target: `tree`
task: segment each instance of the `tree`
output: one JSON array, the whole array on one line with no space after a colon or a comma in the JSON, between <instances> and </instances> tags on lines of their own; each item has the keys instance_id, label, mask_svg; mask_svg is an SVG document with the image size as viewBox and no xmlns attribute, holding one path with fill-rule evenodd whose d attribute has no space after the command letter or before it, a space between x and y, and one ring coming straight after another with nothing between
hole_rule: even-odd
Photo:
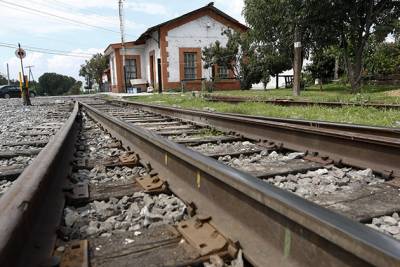
<instances>
[{"instance_id":1,"label":"tree","mask_svg":"<svg viewBox=\"0 0 400 267\"><path fill-rule=\"evenodd\" d=\"M331 44L335 37L330 34L332 25L325 22L331 15L330 11L331 7L330 1L308 0L245 0L245 5L243 13L248 23L252 28L254 38L261 44L273 47L279 57L283 57L288 50L293 59L292 64L295 71L295 79L299 81L302 62L310 49L316 46L323 47ZM294 44L299 47L301 52L299 65L294 59ZM299 85L293 91L294 95L299 95ZM285 53L280 55L281 51Z\"/></svg>"},{"instance_id":2,"label":"tree","mask_svg":"<svg viewBox=\"0 0 400 267\"><path fill-rule=\"evenodd\" d=\"M277 49L270 45L266 44L255 43L254 48L256 52L254 53L256 65L257 66L262 69L263 75L264 80L267 76L269 81L269 76L276 76L276 88L280 87L278 81L278 75L285 71L290 69L292 64L290 57L290 49ZM265 84L265 81L262 82Z\"/></svg>"},{"instance_id":3,"label":"tree","mask_svg":"<svg viewBox=\"0 0 400 267\"><path fill-rule=\"evenodd\" d=\"M400 16L400 5L398 1L388 0L364 0L354 1L334 0L331 12L335 16L327 21L334 26L336 33L340 40L340 45L344 58L349 79L353 93L358 92L361 85L364 57L364 53L367 47L371 35L375 35L381 39L387 36L388 33L394 31Z\"/></svg>"},{"instance_id":4,"label":"tree","mask_svg":"<svg viewBox=\"0 0 400 267\"><path fill-rule=\"evenodd\" d=\"M79 95L81 93L82 83L81 81L77 81L68 92L67 94L70 95Z\"/></svg>"},{"instance_id":5,"label":"tree","mask_svg":"<svg viewBox=\"0 0 400 267\"><path fill-rule=\"evenodd\" d=\"M329 81L333 79L335 75L335 65L337 57L337 53L336 49L323 49L312 52L311 61L313 62L306 67L306 71L310 72L313 79L320 79L320 88L322 91L322 84Z\"/></svg>"},{"instance_id":6,"label":"tree","mask_svg":"<svg viewBox=\"0 0 400 267\"><path fill-rule=\"evenodd\" d=\"M72 77L67 76L54 73L44 73L39 79L39 91L38 93L42 95L63 95L67 93L76 83L76 80Z\"/></svg>"},{"instance_id":7,"label":"tree","mask_svg":"<svg viewBox=\"0 0 400 267\"><path fill-rule=\"evenodd\" d=\"M251 41L249 37L246 33L233 32L233 31L228 30L221 33L228 36L228 42L224 48L219 41L217 41L209 46L203 48L202 54L202 58L205 63L203 68L207 69L215 65L224 66L234 74L235 78L240 81L241 89L250 89L253 83L258 83L262 77L262 71L256 64L254 60L254 49L251 48Z\"/></svg>"},{"instance_id":8,"label":"tree","mask_svg":"<svg viewBox=\"0 0 400 267\"><path fill-rule=\"evenodd\" d=\"M93 56L89 61L87 60L86 59L85 64L81 65L81 68L79 72L79 75L86 78L86 77L90 77L91 81L89 83L94 81L100 86L102 83L102 76L104 72L109 66L109 62L107 57L100 53L94 55Z\"/></svg>"},{"instance_id":9,"label":"tree","mask_svg":"<svg viewBox=\"0 0 400 267\"><path fill-rule=\"evenodd\" d=\"M0 75L0 85L7 85L8 83L8 81L6 77L4 77L1 73Z\"/></svg>"},{"instance_id":10,"label":"tree","mask_svg":"<svg viewBox=\"0 0 400 267\"><path fill-rule=\"evenodd\" d=\"M377 43L379 44L374 43L374 45L371 45L369 50L365 58L365 68L368 74L377 75L387 75L391 74L400 73L400 43Z\"/></svg>"}]
</instances>

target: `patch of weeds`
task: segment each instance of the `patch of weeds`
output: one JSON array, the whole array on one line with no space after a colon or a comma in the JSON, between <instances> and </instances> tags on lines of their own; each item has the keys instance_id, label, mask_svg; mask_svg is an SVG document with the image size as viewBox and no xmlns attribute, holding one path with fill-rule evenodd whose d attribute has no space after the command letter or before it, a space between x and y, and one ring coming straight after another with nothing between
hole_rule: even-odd
<instances>
[{"instance_id":1,"label":"patch of weeds","mask_svg":"<svg viewBox=\"0 0 400 267\"><path fill-rule=\"evenodd\" d=\"M251 115L300 119L337 122L368 125L392 127L399 127L400 115L400 111L390 109L386 110L359 106L348 106L340 108L334 108L323 106L292 106L290 107L259 103L252 102L232 104L228 103L207 101L199 97L193 97L191 93L185 94L167 94L148 96L143 96L133 99L136 101L146 103L162 104L168 106L178 106L182 108L204 110L205 108L212 109L218 112L224 112ZM360 96L350 95L358 101L370 100L361 94ZM336 95L334 98L344 100Z\"/></svg>"},{"instance_id":2,"label":"patch of weeds","mask_svg":"<svg viewBox=\"0 0 400 267\"><path fill-rule=\"evenodd\" d=\"M224 133L213 128L202 128L199 133L190 136L196 137L200 137L215 136L222 136L226 135Z\"/></svg>"}]
</instances>

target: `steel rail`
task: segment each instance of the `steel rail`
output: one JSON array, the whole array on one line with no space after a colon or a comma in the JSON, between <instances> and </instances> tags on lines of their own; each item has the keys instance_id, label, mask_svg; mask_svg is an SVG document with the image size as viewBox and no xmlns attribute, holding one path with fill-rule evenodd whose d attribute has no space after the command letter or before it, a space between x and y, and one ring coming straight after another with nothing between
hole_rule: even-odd
<instances>
[{"instance_id":1,"label":"steel rail","mask_svg":"<svg viewBox=\"0 0 400 267\"><path fill-rule=\"evenodd\" d=\"M224 113L233 116L239 116L245 118L276 122L288 123L289 124L308 126L315 128L324 129L338 130L360 134L375 135L381 137L400 138L400 128L382 127L375 126L359 125L347 123L337 123L325 121L317 121L298 119L294 119L282 118L263 116L247 115L231 113Z\"/></svg>"},{"instance_id":2,"label":"steel rail","mask_svg":"<svg viewBox=\"0 0 400 267\"><path fill-rule=\"evenodd\" d=\"M24 171L10 189L0 198L0 266L51 266L51 257L56 237L56 230L61 219L64 203L63 185L70 169L70 163L74 150L73 144L77 133L76 121L79 107L76 103L71 115L60 130L50 141L34 160Z\"/></svg>"},{"instance_id":3,"label":"steel rail","mask_svg":"<svg viewBox=\"0 0 400 267\"><path fill-rule=\"evenodd\" d=\"M183 200L189 203L194 203L198 213L212 216L212 224L227 237L240 242L247 260L255 266L370 266L398 266L400 262L400 243L394 239L297 196L268 184L252 176L229 167L215 160L166 139L145 129L118 120L93 107L82 103L85 112L92 118L101 123L104 128L117 139L121 140L124 146L131 148L145 160L151 162L152 167L167 180L172 191Z\"/></svg>"},{"instance_id":4,"label":"steel rail","mask_svg":"<svg viewBox=\"0 0 400 267\"><path fill-rule=\"evenodd\" d=\"M246 97L237 97L215 96L206 96L205 100L213 102L239 103L250 102L270 104L276 105L287 106L324 106L333 108L348 107L354 107L352 106L361 107L368 107L380 109L396 109L396 110L400 109L400 104L371 103L356 103L321 101L310 101L278 99L271 100L265 99L258 99Z\"/></svg>"},{"instance_id":5,"label":"steel rail","mask_svg":"<svg viewBox=\"0 0 400 267\"><path fill-rule=\"evenodd\" d=\"M233 116L274 122L280 122L290 124L308 126L315 128L324 129L328 129L346 131L356 133L372 135L376 135L381 137L400 138L400 128L386 127L373 126L363 125L358 125L347 123L340 123L324 121L319 121L299 119L282 118L265 116L249 115L240 114L236 113L226 113L205 111L199 111L201 112L212 114L220 114L229 115ZM122 100L107 100L107 101L132 103L137 104L142 104L134 101ZM183 109L186 110L191 110L198 111L200 110L190 109ZM161 105L151 105L156 106L162 107Z\"/></svg>"},{"instance_id":6,"label":"steel rail","mask_svg":"<svg viewBox=\"0 0 400 267\"><path fill-rule=\"evenodd\" d=\"M400 177L400 166L399 162L400 154L400 138L389 137L355 132L350 132L340 126L336 129L327 128L264 120L256 118L239 116L235 114L216 113L162 106L146 104L123 100L111 100L107 102L117 105L130 105L143 110L195 122L205 126L211 125L218 129L226 131L233 131L246 137L262 141L271 141L289 150L314 152L318 152L320 156L328 157L337 162L360 168L370 168L384 177Z\"/></svg>"}]
</instances>

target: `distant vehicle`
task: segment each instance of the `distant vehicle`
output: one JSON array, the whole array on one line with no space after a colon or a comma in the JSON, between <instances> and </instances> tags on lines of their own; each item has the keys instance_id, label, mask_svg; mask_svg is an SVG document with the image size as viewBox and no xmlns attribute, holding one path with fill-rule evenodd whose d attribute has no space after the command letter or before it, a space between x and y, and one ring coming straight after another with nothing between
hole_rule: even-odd
<instances>
[{"instance_id":1,"label":"distant vehicle","mask_svg":"<svg viewBox=\"0 0 400 267\"><path fill-rule=\"evenodd\" d=\"M18 86L10 85L2 85L4 86L0 86L0 98L6 98L4 99L13 98L20 98L21 96L20 88ZM34 97L36 96L36 92L30 90L30 97Z\"/></svg>"}]
</instances>

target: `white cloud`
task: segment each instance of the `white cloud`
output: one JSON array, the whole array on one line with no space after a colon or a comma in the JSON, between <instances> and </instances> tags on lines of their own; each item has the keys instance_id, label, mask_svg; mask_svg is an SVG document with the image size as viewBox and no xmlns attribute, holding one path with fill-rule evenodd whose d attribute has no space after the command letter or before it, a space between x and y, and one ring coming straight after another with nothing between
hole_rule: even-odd
<instances>
[{"instance_id":1,"label":"white cloud","mask_svg":"<svg viewBox=\"0 0 400 267\"><path fill-rule=\"evenodd\" d=\"M167 15L168 13L167 7L163 5L155 3L144 2L134 1L135 2L130 2L124 5L127 7L127 12L132 11L140 12L152 15Z\"/></svg>"},{"instance_id":2,"label":"white cloud","mask_svg":"<svg viewBox=\"0 0 400 267\"><path fill-rule=\"evenodd\" d=\"M100 9L107 9L118 10L118 0L84 0L86 1L78 0L51 0L53 1L45 0L36 0L33 2L37 2L43 5L58 9L70 10L85 10L89 11L95 8ZM128 1L124 1L124 7L126 12L133 11L137 11L143 13L150 14L155 15L153 14L163 15L167 14L167 10L166 6L158 3L152 3L148 1L134 1L130 0Z\"/></svg>"},{"instance_id":3,"label":"white cloud","mask_svg":"<svg viewBox=\"0 0 400 267\"><path fill-rule=\"evenodd\" d=\"M76 23L76 21L109 29L119 32L119 23L118 14L112 15L99 15L89 11L85 13L83 9L87 7L104 7L111 8L117 4L112 1L56 1L58 2L38 0L34 2L25 0L14 3L19 5L42 11L42 15L35 11L31 11L18 7L13 7L9 5L1 6L0 13L0 24L1 26L0 33L5 34L15 31L34 33L51 33L70 30L93 30L94 28L89 26ZM127 28L132 29L143 28L143 25L136 23L132 20L126 19ZM53 17L56 16L67 18L69 22L63 19ZM56 4L60 2L64 2L69 4ZM52 14L53 16L46 15L46 13ZM24 18L22 19L15 19L17 18Z\"/></svg>"},{"instance_id":4,"label":"white cloud","mask_svg":"<svg viewBox=\"0 0 400 267\"><path fill-rule=\"evenodd\" d=\"M242 11L244 7L244 0L216 0L216 5L220 5L222 10L233 17L238 20L242 23L245 23L245 20L243 16L242 15Z\"/></svg>"}]
</instances>

